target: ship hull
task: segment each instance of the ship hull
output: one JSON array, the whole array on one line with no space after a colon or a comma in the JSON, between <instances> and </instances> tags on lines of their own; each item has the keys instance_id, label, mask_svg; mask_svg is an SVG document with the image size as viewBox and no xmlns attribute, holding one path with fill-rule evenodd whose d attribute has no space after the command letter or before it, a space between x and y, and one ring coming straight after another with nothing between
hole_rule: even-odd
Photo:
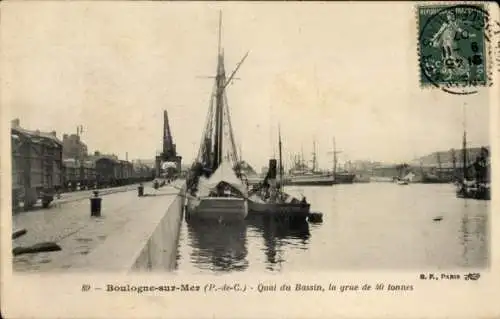
<instances>
[{"instance_id":1,"label":"ship hull","mask_svg":"<svg viewBox=\"0 0 500 319\"><path fill-rule=\"evenodd\" d=\"M449 183L452 181L449 179L436 178L428 177L424 177L423 179L422 177L421 183L426 184L444 184Z\"/></svg>"},{"instance_id":2,"label":"ship hull","mask_svg":"<svg viewBox=\"0 0 500 319\"><path fill-rule=\"evenodd\" d=\"M355 177L353 181L353 183L370 183L371 181L369 177Z\"/></svg>"},{"instance_id":3,"label":"ship hull","mask_svg":"<svg viewBox=\"0 0 500 319\"><path fill-rule=\"evenodd\" d=\"M447 184L451 183L450 181L440 180L436 181L438 180L422 180L421 183L424 184Z\"/></svg>"},{"instance_id":4,"label":"ship hull","mask_svg":"<svg viewBox=\"0 0 500 319\"><path fill-rule=\"evenodd\" d=\"M458 185L457 189L456 194L458 198L470 199L483 200L491 200L490 186L481 186L476 185L472 186L469 186L461 184L462 185Z\"/></svg>"},{"instance_id":5,"label":"ship hull","mask_svg":"<svg viewBox=\"0 0 500 319\"><path fill-rule=\"evenodd\" d=\"M251 216L260 216L278 219L301 220L306 221L309 215L310 204L307 204L303 206L295 204L279 204L255 203L249 202L249 210Z\"/></svg>"},{"instance_id":6,"label":"ship hull","mask_svg":"<svg viewBox=\"0 0 500 319\"><path fill-rule=\"evenodd\" d=\"M285 185L296 186L330 186L334 184L335 182L333 178L332 177L320 178L293 178L293 177L288 179Z\"/></svg>"},{"instance_id":7,"label":"ship hull","mask_svg":"<svg viewBox=\"0 0 500 319\"><path fill-rule=\"evenodd\" d=\"M259 216L268 217L276 219L284 219L297 221L300 220L306 221L310 211L310 204L301 202L295 198L285 193L282 194L283 201L277 202L265 200L260 196L256 194L250 196L248 200L249 216Z\"/></svg>"},{"instance_id":8,"label":"ship hull","mask_svg":"<svg viewBox=\"0 0 500 319\"><path fill-rule=\"evenodd\" d=\"M289 185L312 186L330 186L336 184L353 184L356 176L355 174L335 174L335 179L331 176L319 177L310 176L312 177L292 177L288 179L285 183L285 185Z\"/></svg>"},{"instance_id":9,"label":"ship hull","mask_svg":"<svg viewBox=\"0 0 500 319\"><path fill-rule=\"evenodd\" d=\"M335 174L335 179L334 184L351 184L353 183L356 176L355 174Z\"/></svg>"},{"instance_id":10,"label":"ship hull","mask_svg":"<svg viewBox=\"0 0 500 319\"><path fill-rule=\"evenodd\" d=\"M249 200L248 204L248 208L251 215L261 215L278 218L290 218L297 219L299 218L304 220L308 217L310 209L310 204L294 203L268 203Z\"/></svg>"},{"instance_id":11,"label":"ship hull","mask_svg":"<svg viewBox=\"0 0 500 319\"><path fill-rule=\"evenodd\" d=\"M203 197L199 199L194 199L188 198L186 208L186 220L207 220L230 221L240 221L245 219L248 214L248 202L246 199L233 197Z\"/></svg>"}]
</instances>

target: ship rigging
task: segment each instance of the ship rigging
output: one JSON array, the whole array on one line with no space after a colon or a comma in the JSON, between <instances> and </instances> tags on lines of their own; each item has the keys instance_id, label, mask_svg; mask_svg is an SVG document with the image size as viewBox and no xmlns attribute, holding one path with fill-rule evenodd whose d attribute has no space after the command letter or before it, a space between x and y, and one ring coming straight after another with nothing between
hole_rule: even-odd
<instances>
[{"instance_id":1,"label":"ship rigging","mask_svg":"<svg viewBox=\"0 0 500 319\"><path fill-rule=\"evenodd\" d=\"M248 213L247 194L247 183L243 182L240 164L241 162L236 145L231 119L226 91L240 67L248 56L248 51L243 57L229 77L226 77L224 62L224 52L221 45L222 19L221 12L219 18L219 27L217 65L213 91L211 95L209 109L198 153L188 178L188 190L190 195L187 200L187 218L198 217L202 219L232 220L237 219L244 219Z\"/></svg>"}]
</instances>

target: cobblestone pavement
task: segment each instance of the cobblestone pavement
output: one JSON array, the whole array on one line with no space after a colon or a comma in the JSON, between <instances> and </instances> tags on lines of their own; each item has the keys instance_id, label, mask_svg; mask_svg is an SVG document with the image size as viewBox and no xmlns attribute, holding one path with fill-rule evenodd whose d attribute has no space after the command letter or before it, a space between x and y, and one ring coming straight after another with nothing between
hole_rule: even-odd
<instances>
[{"instance_id":1,"label":"cobblestone pavement","mask_svg":"<svg viewBox=\"0 0 500 319\"><path fill-rule=\"evenodd\" d=\"M63 193L61 194L59 199L54 200L53 204L57 205L57 204L86 199L93 195L93 190L82 190L84 191L79 191ZM139 183L123 186L110 188L100 189L98 191L101 196L122 192L133 191L131 190L136 190L139 185ZM146 182L142 184L146 187L149 185L152 185L152 182Z\"/></svg>"},{"instance_id":2,"label":"cobblestone pavement","mask_svg":"<svg viewBox=\"0 0 500 319\"><path fill-rule=\"evenodd\" d=\"M74 201L85 200L92 196L94 190L82 190L80 191L70 192L66 192L59 195L59 198L57 198L57 194L50 206L57 206L57 205ZM98 189L99 195L103 196L120 192L125 192L133 190L136 190L139 185L139 183L129 185L102 189ZM40 199L39 199L34 207L27 211L32 211L42 209L42 203ZM21 202L21 206L16 209L16 213L23 211L22 204ZM152 185L152 181L143 183L145 186Z\"/></svg>"},{"instance_id":3,"label":"cobblestone pavement","mask_svg":"<svg viewBox=\"0 0 500 319\"><path fill-rule=\"evenodd\" d=\"M134 217L138 214L143 214L146 219L149 210L159 201L165 202L165 210L179 192L181 181L177 181L174 187L168 186L155 190L145 183L145 194L158 196L147 196L143 198L139 198L136 191L119 192L102 196L102 217L96 218L90 216L90 200L81 200L58 203L48 209L19 213L13 216L13 229L26 228L27 234L13 240L13 248L21 246L29 246L42 242L56 242L62 249L61 251L26 254L13 257L13 270L18 271L25 271L50 270L70 267L73 259L87 254L105 240L111 234L120 230Z\"/></svg>"}]
</instances>

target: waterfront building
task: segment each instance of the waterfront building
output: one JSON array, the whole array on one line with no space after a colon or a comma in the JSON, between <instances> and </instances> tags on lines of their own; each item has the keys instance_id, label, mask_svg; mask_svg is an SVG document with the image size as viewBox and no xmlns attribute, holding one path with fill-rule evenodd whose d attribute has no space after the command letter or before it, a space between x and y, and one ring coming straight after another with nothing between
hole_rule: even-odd
<instances>
[{"instance_id":1,"label":"waterfront building","mask_svg":"<svg viewBox=\"0 0 500 319\"><path fill-rule=\"evenodd\" d=\"M87 146L81 139L80 134L64 134L62 142L63 142L63 158L78 159L82 159L88 157L88 150Z\"/></svg>"}]
</instances>

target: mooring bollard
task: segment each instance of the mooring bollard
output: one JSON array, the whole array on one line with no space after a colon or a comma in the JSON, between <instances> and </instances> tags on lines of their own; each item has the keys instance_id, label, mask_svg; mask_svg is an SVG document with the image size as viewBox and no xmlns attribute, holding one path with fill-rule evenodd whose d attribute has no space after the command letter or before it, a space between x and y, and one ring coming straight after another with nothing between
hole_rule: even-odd
<instances>
[{"instance_id":1,"label":"mooring bollard","mask_svg":"<svg viewBox=\"0 0 500 319\"><path fill-rule=\"evenodd\" d=\"M101 206L102 198L99 197L99 193L98 191L94 191L93 193L94 195L95 196L90 198L91 212L91 216L94 217L100 217L101 215Z\"/></svg>"},{"instance_id":2,"label":"mooring bollard","mask_svg":"<svg viewBox=\"0 0 500 319\"><path fill-rule=\"evenodd\" d=\"M140 185L139 183L138 190L138 196L140 197L144 196L144 187L142 183Z\"/></svg>"},{"instance_id":3,"label":"mooring bollard","mask_svg":"<svg viewBox=\"0 0 500 319\"><path fill-rule=\"evenodd\" d=\"M323 214L318 212L311 212L308 217L308 221L312 223L321 223L323 220Z\"/></svg>"}]
</instances>

